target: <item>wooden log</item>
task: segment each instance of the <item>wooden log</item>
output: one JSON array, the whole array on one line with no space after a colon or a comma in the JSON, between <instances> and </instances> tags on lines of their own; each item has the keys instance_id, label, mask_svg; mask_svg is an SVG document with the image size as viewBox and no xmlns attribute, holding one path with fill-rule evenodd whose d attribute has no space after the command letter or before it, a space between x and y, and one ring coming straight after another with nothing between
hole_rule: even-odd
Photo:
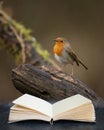
<instances>
[{"instance_id":1,"label":"wooden log","mask_svg":"<svg viewBox=\"0 0 104 130\"><path fill-rule=\"evenodd\" d=\"M67 74L63 72L50 67L42 66L38 68L37 68L33 66L28 64L24 64L12 70L12 80L14 84L14 85L20 92L24 93L28 93L32 95L37 96L44 99L48 101L57 101L63 99L67 97L69 97L78 93L90 99L94 102L95 106L97 104L98 106L98 102L102 100L89 88L82 82L77 79L69 74Z\"/></svg>"}]
</instances>

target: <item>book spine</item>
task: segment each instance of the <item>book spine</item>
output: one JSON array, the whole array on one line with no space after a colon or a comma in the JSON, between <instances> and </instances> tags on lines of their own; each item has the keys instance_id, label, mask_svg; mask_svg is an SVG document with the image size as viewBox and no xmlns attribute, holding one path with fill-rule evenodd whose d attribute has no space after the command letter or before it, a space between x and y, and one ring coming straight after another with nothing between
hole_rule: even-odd
<instances>
[{"instance_id":1,"label":"book spine","mask_svg":"<svg viewBox=\"0 0 104 130\"><path fill-rule=\"evenodd\" d=\"M50 122L51 125L53 125L53 119L51 119Z\"/></svg>"}]
</instances>

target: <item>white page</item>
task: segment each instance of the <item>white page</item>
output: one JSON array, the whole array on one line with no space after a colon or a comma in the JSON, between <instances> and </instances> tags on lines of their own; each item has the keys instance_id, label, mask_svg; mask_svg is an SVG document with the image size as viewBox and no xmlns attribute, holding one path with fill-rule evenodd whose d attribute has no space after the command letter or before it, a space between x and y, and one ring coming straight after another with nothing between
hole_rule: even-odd
<instances>
[{"instance_id":1,"label":"white page","mask_svg":"<svg viewBox=\"0 0 104 130\"><path fill-rule=\"evenodd\" d=\"M48 102L44 100L34 96L28 94L24 94L24 95L13 101L14 104L22 106L30 109L38 111L51 117L52 117L52 105Z\"/></svg>"},{"instance_id":2,"label":"white page","mask_svg":"<svg viewBox=\"0 0 104 130\"><path fill-rule=\"evenodd\" d=\"M84 97L79 94L72 96L68 98L62 100L53 104L53 117L57 115L65 112L77 107L82 105L83 103L83 105L87 103L91 103L91 100L88 99Z\"/></svg>"}]
</instances>

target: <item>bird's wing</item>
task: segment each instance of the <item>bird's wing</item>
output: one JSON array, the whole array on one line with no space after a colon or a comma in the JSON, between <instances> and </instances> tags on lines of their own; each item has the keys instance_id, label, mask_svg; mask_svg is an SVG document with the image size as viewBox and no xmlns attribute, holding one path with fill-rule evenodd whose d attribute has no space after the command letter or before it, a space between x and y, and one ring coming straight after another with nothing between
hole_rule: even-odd
<instances>
[{"instance_id":1,"label":"bird's wing","mask_svg":"<svg viewBox=\"0 0 104 130\"><path fill-rule=\"evenodd\" d=\"M65 46L65 49L66 51L73 60L73 62L74 60L79 67L79 60L75 53L71 47L70 44L67 43Z\"/></svg>"},{"instance_id":2,"label":"bird's wing","mask_svg":"<svg viewBox=\"0 0 104 130\"><path fill-rule=\"evenodd\" d=\"M80 63L84 68L88 70L88 69L79 59L71 47L70 44L66 44L65 47L66 52L69 54L71 58L75 61L78 66L79 66Z\"/></svg>"}]
</instances>

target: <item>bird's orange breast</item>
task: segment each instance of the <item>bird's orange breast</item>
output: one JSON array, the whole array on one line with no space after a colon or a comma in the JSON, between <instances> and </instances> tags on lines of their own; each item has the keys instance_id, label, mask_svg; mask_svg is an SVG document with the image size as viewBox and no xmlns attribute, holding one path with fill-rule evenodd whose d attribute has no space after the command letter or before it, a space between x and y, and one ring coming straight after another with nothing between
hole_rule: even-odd
<instances>
[{"instance_id":1,"label":"bird's orange breast","mask_svg":"<svg viewBox=\"0 0 104 130\"><path fill-rule=\"evenodd\" d=\"M61 56L63 51L64 45L64 43L56 43L53 49L55 55L56 54L58 55Z\"/></svg>"}]
</instances>

